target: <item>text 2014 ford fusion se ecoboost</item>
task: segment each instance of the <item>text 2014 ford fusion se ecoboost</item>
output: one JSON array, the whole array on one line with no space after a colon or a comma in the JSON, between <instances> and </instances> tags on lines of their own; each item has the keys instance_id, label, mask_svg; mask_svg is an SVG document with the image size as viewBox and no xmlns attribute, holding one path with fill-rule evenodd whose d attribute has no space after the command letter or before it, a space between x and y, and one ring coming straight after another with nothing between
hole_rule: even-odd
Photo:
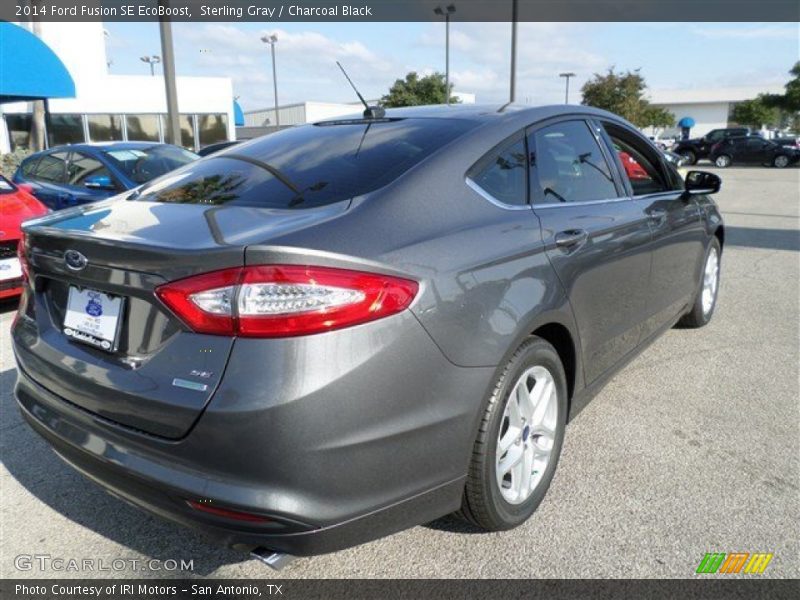
<instances>
[{"instance_id":1,"label":"text 2014 ford fusion se ecoboost","mask_svg":"<svg viewBox=\"0 0 800 600\"><path fill-rule=\"evenodd\" d=\"M67 462L116 494L159 515L202 529L231 546L273 556L318 554L354 545L454 512L487 531L513 528L531 516L553 479L568 422L611 375L650 341L678 322L695 328L706 324L715 312L724 229L711 195L721 187L717 175L691 170L684 181L656 148L628 123L607 112L578 107L450 107L400 109L297 127L224 150L112 199L50 215L26 224L20 252L27 283L12 335L20 372L15 395L25 418ZM623 167L621 154L637 168Z\"/></svg>"}]
</instances>

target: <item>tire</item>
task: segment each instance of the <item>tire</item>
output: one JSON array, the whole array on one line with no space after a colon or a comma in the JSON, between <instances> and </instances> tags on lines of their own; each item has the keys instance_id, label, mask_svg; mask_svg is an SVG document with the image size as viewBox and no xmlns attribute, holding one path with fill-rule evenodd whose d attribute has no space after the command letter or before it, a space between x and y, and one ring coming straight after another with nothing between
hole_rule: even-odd
<instances>
[{"instance_id":1,"label":"tire","mask_svg":"<svg viewBox=\"0 0 800 600\"><path fill-rule=\"evenodd\" d=\"M695 152L691 150L684 150L679 152L679 154L683 160L683 165L688 166L694 165L697 161L697 157Z\"/></svg>"},{"instance_id":2,"label":"tire","mask_svg":"<svg viewBox=\"0 0 800 600\"><path fill-rule=\"evenodd\" d=\"M721 154L715 158L714 163L717 167L722 168L726 168L730 166L732 161L731 157L725 154Z\"/></svg>"},{"instance_id":3,"label":"tire","mask_svg":"<svg viewBox=\"0 0 800 600\"><path fill-rule=\"evenodd\" d=\"M552 480L562 448L567 412L567 388L564 370L556 349L543 339L533 336L523 343L504 367L486 404L471 457L461 508L456 515L486 531L501 531L518 526L531 516L543 499ZM511 416L506 410L513 411L510 401L516 403L518 384L526 385L526 389L536 390L536 385L541 385L544 393L540 394L542 410L536 412L534 403L524 405L517 415L519 426L511 429ZM504 477L498 479L498 447L502 432L504 445L511 439L516 439L505 452L500 451L500 458L511 464L516 453L521 453L520 458ZM525 489L526 467L530 468L530 478ZM514 499L515 484L520 488L520 494ZM549 457L544 449L550 445ZM547 393L552 388L554 396Z\"/></svg>"},{"instance_id":4,"label":"tire","mask_svg":"<svg viewBox=\"0 0 800 600\"><path fill-rule=\"evenodd\" d=\"M714 236L705 254L704 265L701 275L701 280L699 288L691 310L679 321L678 326L686 328L697 328L702 327L709 323L714 313L716 307L719 289L719 278L721 259L721 248L718 238ZM716 260L715 282L710 304L704 302L704 292L706 291L708 282L707 278L710 258L715 252Z\"/></svg>"},{"instance_id":5,"label":"tire","mask_svg":"<svg viewBox=\"0 0 800 600\"><path fill-rule=\"evenodd\" d=\"M779 155L775 156L772 162L772 166L776 168L784 168L786 167L791 163L788 157L784 155Z\"/></svg>"}]
</instances>

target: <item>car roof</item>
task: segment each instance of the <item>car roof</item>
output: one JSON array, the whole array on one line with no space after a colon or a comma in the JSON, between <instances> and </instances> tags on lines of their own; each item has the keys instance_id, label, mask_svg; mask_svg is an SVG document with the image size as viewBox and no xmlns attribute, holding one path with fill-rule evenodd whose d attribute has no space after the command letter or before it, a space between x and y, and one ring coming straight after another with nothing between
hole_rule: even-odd
<instances>
[{"instance_id":1,"label":"car roof","mask_svg":"<svg viewBox=\"0 0 800 600\"><path fill-rule=\"evenodd\" d=\"M385 119L424 118L473 120L485 123L510 120L518 120L522 122L530 122L564 114L576 114L614 119L618 121L625 121L618 116L606 111L582 105L567 105L563 104L555 105L533 106L510 103L504 104L467 104L431 105L385 109ZM316 123L351 122L355 120L365 120L359 112L355 114L322 120Z\"/></svg>"},{"instance_id":2,"label":"car roof","mask_svg":"<svg viewBox=\"0 0 800 600\"><path fill-rule=\"evenodd\" d=\"M169 145L157 142L135 141L114 141L110 142L97 142L69 144L51 147L46 152L77 150L129 150L150 148L156 146Z\"/></svg>"}]
</instances>

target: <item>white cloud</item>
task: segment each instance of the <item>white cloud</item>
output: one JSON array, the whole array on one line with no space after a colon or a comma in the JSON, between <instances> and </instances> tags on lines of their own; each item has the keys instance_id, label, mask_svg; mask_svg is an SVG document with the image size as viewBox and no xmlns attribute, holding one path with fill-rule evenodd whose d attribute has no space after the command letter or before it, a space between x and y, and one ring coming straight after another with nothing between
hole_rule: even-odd
<instances>
[{"instance_id":1,"label":"white cloud","mask_svg":"<svg viewBox=\"0 0 800 600\"><path fill-rule=\"evenodd\" d=\"M605 68L608 63L604 58L579 48L576 42L585 31L582 25L574 23L525 23L518 24L517 73L517 101L538 104L563 102L564 81L557 76L560 72L573 71L579 74L571 83L571 99L576 102L579 98L578 87L594 73ZM451 77L457 91L476 93L479 102L503 102L508 98L509 86L511 25L507 23L451 23ZM432 24L421 36L420 43L427 46L443 46L442 28Z\"/></svg>"},{"instance_id":2,"label":"white cloud","mask_svg":"<svg viewBox=\"0 0 800 600\"><path fill-rule=\"evenodd\" d=\"M235 93L241 96L241 102L246 110L273 105L271 60L269 46L260 41L261 36L272 34L277 35L276 56L280 103L284 104L303 100L350 101L355 99L351 89L334 62L341 61L364 95L370 98L380 96L401 70L397 62L370 50L359 40L338 40L313 31L288 32L282 29L246 30L231 24L207 24L200 27L194 25L176 28L177 48L191 49L192 55L179 57L189 61L196 70L201 70L211 75L228 76L233 80Z\"/></svg>"}]
</instances>

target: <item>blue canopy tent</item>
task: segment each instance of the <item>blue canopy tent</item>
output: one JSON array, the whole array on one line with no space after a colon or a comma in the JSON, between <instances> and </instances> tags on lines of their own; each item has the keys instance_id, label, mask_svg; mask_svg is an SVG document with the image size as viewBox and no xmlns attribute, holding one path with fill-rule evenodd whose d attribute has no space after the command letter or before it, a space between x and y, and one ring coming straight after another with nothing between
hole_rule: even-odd
<instances>
[{"instance_id":1,"label":"blue canopy tent","mask_svg":"<svg viewBox=\"0 0 800 600\"><path fill-rule=\"evenodd\" d=\"M0 104L20 101L45 100L45 124L49 129L49 107L47 102L49 98L64 98L75 97L75 86L72 77L60 59L41 39L22 27L6 22L0 22Z\"/></svg>"},{"instance_id":2,"label":"blue canopy tent","mask_svg":"<svg viewBox=\"0 0 800 600\"><path fill-rule=\"evenodd\" d=\"M234 124L237 128L245 125L244 113L238 101L234 100L233 104Z\"/></svg>"}]
</instances>

